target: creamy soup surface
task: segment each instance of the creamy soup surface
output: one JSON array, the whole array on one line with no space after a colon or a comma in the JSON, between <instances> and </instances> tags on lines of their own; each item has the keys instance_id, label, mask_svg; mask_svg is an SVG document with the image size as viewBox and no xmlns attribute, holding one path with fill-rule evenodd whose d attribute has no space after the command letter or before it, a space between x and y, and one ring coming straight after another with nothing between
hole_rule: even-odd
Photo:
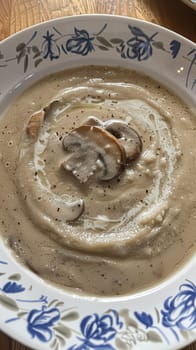
<instances>
[{"instance_id":1,"label":"creamy soup surface","mask_svg":"<svg viewBox=\"0 0 196 350\"><path fill-rule=\"evenodd\" d=\"M6 242L13 250L16 257L38 275L51 282L78 293L108 296L128 294L143 290L157 284L179 269L195 252L196 201L195 197L196 179L196 154L194 149L196 134L196 117L182 101L157 82L144 75L121 68L90 66L64 71L47 77L33 85L18 97L0 119L0 161L1 195L0 232ZM130 141L127 135L111 132L111 126L122 124L128 132L132 131L140 144L138 154L128 161L126 148Z\"/></svg>"}]
</instances>

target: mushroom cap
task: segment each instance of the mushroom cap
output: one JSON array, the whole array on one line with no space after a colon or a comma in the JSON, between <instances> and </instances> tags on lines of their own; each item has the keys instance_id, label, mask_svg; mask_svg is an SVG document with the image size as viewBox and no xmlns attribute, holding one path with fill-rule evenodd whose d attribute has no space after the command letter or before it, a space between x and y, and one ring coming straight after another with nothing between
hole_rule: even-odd
<instances>
[{"instance_id":1,"label":"mushroom cap","mask_svg":"<svg viewBox=\"0 0 196 350\"><path fill-rule=\"evenodd\" d=\"M119 142L121 143L125 150L126 156L126 161L129 162L136 159L140 154L142 150L142 141L139 135L136 130L129 126L127 123L120 120L109 120L104 123L104 128L118 139Z\"/></svg>"},{"instance_id":2,"label":"mushroom cap","mask_svg":"<svg viewBox=\"0 0 196 350\"><path fill-rule=\"evenodd\" d=\"M33 114L32 115L30 119L26 128L27 133L30 138L35 140L37 139L40 132L40 129L43 122L45 116L45 112L42 110L38 110L40 111L37 111Z\"/></svg>"},{"instance_id":3,"label":"mushroom cap","mask_svg":"<svg viewBox=\"0 0 196 350\"><path fill-rule=\"evenodd\" d=\"M124 149L115 137L105 130L96 126L84 125L75 129L68 135L64 137L63 144L65 151L69 153L66 159L62 164L65 169L72 172L75 177L82 183L85 183L93 174L98 180L105 181L110 180L119 175L124 168L126 159Z\"/></svg>"}]
</instances>

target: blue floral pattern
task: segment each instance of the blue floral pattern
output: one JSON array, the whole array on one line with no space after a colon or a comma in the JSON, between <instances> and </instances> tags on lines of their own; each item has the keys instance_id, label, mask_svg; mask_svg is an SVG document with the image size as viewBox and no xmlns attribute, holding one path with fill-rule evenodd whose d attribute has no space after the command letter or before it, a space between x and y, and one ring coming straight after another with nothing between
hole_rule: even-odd
<instances>
[{"instance_id":1,"label":"blue floral pattern","mask_svg":"<svg viewBox=\"0 0 196 350\"><path fill-rule=\"evenodd\" d=\"M52 328L57 322L60 318L60 312L58 308L55 308L47 309L44 305L41 310L37 309L35 309L31 310L27 318L27 328L28 332L32 335L32 338L37 337L40 341L44 342L48 342L52 339L53 333Z\"/></svg>"},{"instance_id":2,"label":"blue floral pattern","mask_svg":"<svg viewBox=\"0 0 196 350\"><path fill-rule=\"evenodd\" d=\"M24 284L8 280L16 278L21 279L19 274L8 276L7 282L2 284L0 278L0 305L4 307L12 310L11 318L5 319L5 323L20 322L24 322L27 332L33 341L36 340L48 344L51 349L64 349L66 344L67 350L116 350L123 347L127 350L143 342L150 342L163 343L168 346L172 344L171 333L175 342L180 342L181 339L189 337L189 333L196 330L196 285L191 281L187 281L180 285L179 289L175 295L167 297L163 302L163 305L159 309L155 307L150 313L143 310L139 310L133 311L132 308L120 310L110 309L102 313L93 313L82 316L73 308L65 308L65 303L56 299L51 301L47 296L42 295L36 299L30 299L25 296L28 289ZM79 319L80 321L78 327L68 325ZM7 262L1 259L2 266L6 266ZM22 296L19 298L16 296L19 292ZM0 272L0 277L5 274Z\"/></svg>"},{"instance_id":3,"label":"blue floral pattern","mask_svg":"<svg viewBox=\"0 0 196 350\"><path fill-rule=\"evenodd\" d=\"M149 328L153 326L153 319L151 315L144 312L138 313L140 312L135 312L135 314L134 312L135 316L139 321L139 322L143 323L146 327L147 328Z\"/></svg>"},{"instance_id":4,"label":"blue floral pattern","mask_svg":"<svg viewBox=\"0 0 196 350\"><path fill-rule=\"evenodd\" d=\"M117 333L123 326L123 322L119 318L117 311L111 309L111 311L101 316L97 314L89 315L84 318L81 323L80 326L81 333L83 337L82 338L78 337L79 340L82 341L82 344L76 345L71 346L68 350L83 350L81 349L88 350L92 349L107 350L114 350L114 347L109 342L115 337Z\"/></svg>"},{"instance_id":5,"label":"blue floral pattern","mask_svg":"<svg viewBox=\"0 0 196 350\"><path fill-rule=\"evenodd\" d=\"M82 55L82 56L86 56L86 55L94 50L93 43L94 37L90 37L88 32L85 30L84 29L80 30L76 28L74 28L74 35L72 35L72 38L67 40L66 45L66 50L69 52Z\"/></svg>"},{"instance_id":6,"label":"blue floral pattern","mask_svg":"<svg viewBox=\"0 0 196 350\"><path fill-rule=\"evenodd\" d=\"M168 330L172 333L178 343L180 340L180 331L190 331L196 328L196 285L190 281L186 281L188 282L183 284L179 287L179 291L174 297L170 296L164 302L164 308L159 311L159 317L162 316L161 321L163 327ZM160 334L163 339L170 345L170 341L165 331L156 325L151 314L147 314L145 311L140 313L136 311L134 314L137 319L148 329L149 328L156 329Z\"/></svg>"},{"instance_id":7,"label":"blue floral pattern","mask_svg":"<svg viewBox=\"0 0 196 350\"><path fill-rule=\"evenodd\" d=\"M43 37L44 40L42 46L43 57L44 59L48 59L49 58L51 60L58 59L60 56L60 49L58 45L57 45L55 40L54 39L54 34L50 34L50 33L48 30L46 33Z\"/></svg>"},{"instance_id":8,"label":"blue floral pattern","mask_svg":"<svg viewBox=\"0 0 196 350\"><path fill-rule=\"evenodd\" d=\"M156 326L154 321L151 315L146 313L147 312L142 312L140 313L136 311L134 314L137 320L144 325L145 325L146 329L153 329L159 332L160 335L167 344L169 344L169 340L168 338L162 330L157 326Z\"/></svg>"},{"instance_id":9,"label":"blue floral pattern","mask_svg":"<svg viewBox=\"0 0 196 350\"><path fill-rule=\"evenodd\" d=\"M15 282L12 282L10 281L8 282L3 286L2 291L8 294L9 293L19 293L24 291L25 289L22 285Z\"/></svg>"},{"instance_id":10,"label":"blue floral pattern","mask_svg":"<svg viewBox=\"0 0 196 350\"><path fill-rule=\"evenodd\" d=\"M0 264L7 265L7 262L6 262L2 260L0 260Z\"/></svg>"},{"instance_id":11,"label":"blue floral pattern","mask_svg":"<svg viewBox=\"0 0 196 350\"><path fill-rule=\"evenodd\" d=\"M53 26L52 28L47 30L42 36L42 43L40 48L33 44L33 43L37 36L37 31L34 32L28 41L19 43L16 47L16 53L15 57L11 57L5 58L5 56L0 50L0 67L6 67L10 61L17 60L15 61L19 64L23 63L23 69L25 74L30 66L33 62L35 68L39 66L45 60L55 61L64 55L70 54L84 56L90 55L93 51L98 50L107 51L114 50L124 59L136 60L140 62L148 60L154 55L155 50L162 50L165 54L169 54L173 60L176 59L180 52L182 45L180 41L175 39L168 42L168 48L165 48L165 44L160 40L158 40L159 32L151 33L150 35L146 33L140 28L136 26L128 25L130 36L128 40L119 37L113 38L106 38L103 34L108 25L107 23L95 34L90 34L87 29L74 27L74 33L70 34L60 32L59 29ZM183 55L189 62L185 80L185 86L188 88L191 83L191 89L194 89L196 85L196 77L191 82L190 74L196 61L196 49L193 48L189 50L186 55Z\"/></svg>"},{"instance_id":12,"label":"blue floral pattern","mask_svg":"<svg viewBox=\"0 0 196 350\"><path fill-rule=\"evenodd\" d=\"M121 50L120 50L122 59L123 58L136 59L140 61L146 60L151 57L153 52L152 43L154 39L154 38L158 33L159 32L154 33L151 37L148 37L140 28L133 26L130 25L128 26L133 36L126 42L123 41L120 45Z\"/></svg>"},{"instance_id":13,"label":"blue floral pattern","mask_svg":"<svg viewBox=\"0 0 196 350\"><path fill-rule=\"evenodd\" d=\"M190 330L196 328L196 286L191 282L181 285L177 294L173 297L169 297L165 300L164 304L164 308L161 312L162 316L162 323L164 327L170 327L168 328L176 327L182 330Z\"/></svg>"},{"instance_id":14,"label":"blue floral pattern","mask_svg":"<svg viewBox=\"0 0 196 350\"><path fill-rule=\"evenodd\" d=\"M170 43L170 47L172 58L174 59L176 58L181 47L181 43L180 42L176 40L172 40Z\"/></svg>"}]
</instances>

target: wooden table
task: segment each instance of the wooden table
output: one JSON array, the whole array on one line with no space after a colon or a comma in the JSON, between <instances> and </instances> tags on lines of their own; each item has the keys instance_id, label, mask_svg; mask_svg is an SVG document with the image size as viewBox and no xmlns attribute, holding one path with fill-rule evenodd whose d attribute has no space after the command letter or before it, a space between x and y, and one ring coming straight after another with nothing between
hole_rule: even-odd
<instances>
[{"instance_id":1,"label":"wooden table","mask_svg":"<svg viewBox=\"0 0 196 350\"><path fill-rule=\"evenodd\" d=\"M0 40L1 40L22 29L31 25L54 18L69 15L91 13L99 13L125 15L147 20L156 23L160 24L173 30L196 42L196 13L179 0L0 0ZM11 339L2 333L0 331L0 350L28 350L28 348ZM196 350L196 341L193 345L188 346L183 350Z\"/></svg>"}]
</instances>

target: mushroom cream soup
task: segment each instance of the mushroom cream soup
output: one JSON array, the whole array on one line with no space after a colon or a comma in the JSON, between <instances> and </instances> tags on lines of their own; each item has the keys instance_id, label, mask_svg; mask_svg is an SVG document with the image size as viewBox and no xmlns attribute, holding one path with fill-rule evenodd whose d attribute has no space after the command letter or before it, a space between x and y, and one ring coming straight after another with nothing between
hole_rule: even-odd
<instances>
[{"instance_id":1,"label":"mushroom cream soup","mask_svg":"<svg viewBox=\"0 0 196 350\"><path fill-rule=\"evenodd\" d=\"M0 170L1 186L1 207L0 230L6 242L14 251L16 256L34 272L49 281L80 293L99 295L119 295L133 293L155 285L176 271L194 254L196 215L195 189L196 185L196 155L195 151L196 123L194 114L181 100L158 83L145 76L135 72L120 68L89 66L65 71L47 77L33 85L17 98L0 120L1 136L0 140L1 164Z\"/></svg>"}]
</instances>

